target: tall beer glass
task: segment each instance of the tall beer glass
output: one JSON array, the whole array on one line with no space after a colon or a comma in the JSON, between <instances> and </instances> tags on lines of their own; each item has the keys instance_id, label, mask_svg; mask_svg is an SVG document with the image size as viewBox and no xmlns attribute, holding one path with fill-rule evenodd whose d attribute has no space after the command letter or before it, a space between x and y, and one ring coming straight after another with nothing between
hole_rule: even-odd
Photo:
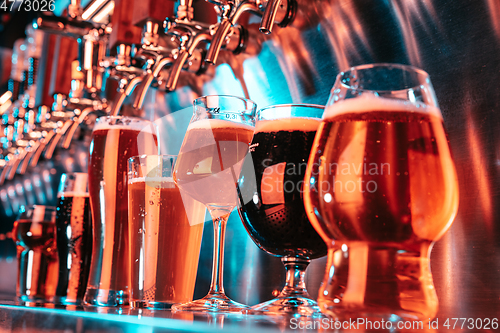
<instances>
[{"instance_id":1,"label":"tall beer glass","mask_svg":"<svg viewBox=\"0 0 500 333\"><path fill-rule=\"evenodd\" d=\"M93 247L89 279L84 301L87 305L115 306L128 304L130 274L128 234L128 210L127 171L129 158L141 154L158 154L157 128L153 123L145 120L129 117L113 117L99 117L93 129L88 173L89 177L89 191L93 225Z\"/></svg>"},{"instance_id":2,"label":"tall beer glass","mask_svg":"<svg viewBox=\"0 0 500 333\"><path fill-rule=\"evenodd\" d=\"M129 213L129 233L131 276L130 297L132 305L136 307L168 308L175 303L192 301L195 286L203 229L203 225L206 207L187 196L183 198L172 177L173 168L177 156L167 155L141 155L129 159L128 191Z\"/></svg>"},{"instance_id":3,"label":"tall beer glass","mask_svg":"<svg viewBox=\"0 0 500 333\"><path fill-rule=\"evenodd\" d=\"M58 193L58 202L56 216L56 236L57 250L59 261L59 270L57 287L54 302L62 304L80 304L83 300L87 285L90 267L90 263L92 252L92 224L90 214L90 206L88 188L88 173L68 173L62 175Z\"/></svg>"},{"instance_id":4,"label":"tall beer glass","mask_svg":"<svg viewBox=\"0 0 500 333\"><path fill-rule=\"evenodd\" d=\"M224 293L223 282L224 237L227 220L231 212L237 204L238 188L238 178L252 138L254 129L256 105L252 101L232 96L205 96L194 101L194 114L188 127L174 170L174 180L181 190L196 200L206 205L213 219L214 231L214 253L212 273L212 281L208 295L199 300L179 305L173 305L172 310L234 312L244 312L249 308L231 300Z\"/></svg>"},{"instance_id":5,"label":"tall beer glass","mask_svg":"<svg viewBox=\"0 0 500 333\"><path fill-rule=\"evenodd\" d=\"M56 211L55 207L51 207L39 205L35 205L21 212L18 220L14 222L13 237L17 247L18 271L17 291L16 294L22 301L39 302L47 302L52 301L56 289L58 265L57 256L57 251L55 239L55 223Z\"/></svg>"},{"instance_id":6,"label":"tall beer glass","mask_svg":"<svg viewBox=\"0 0 500 333\"><path fill-rule=\"evenodd\" d=\"M414 67L394 64L371 64L352 68L338 75L321 125L318 130L308 164L305 180L306 189L304 195L305 206L310 220L329 248L327 268L318 299L321 311L337 318L354 317L394 321L419 319L425 321L435 316L438 308L438 302L431 275L429 258L432 245L450 228L458 208L458 187L456 173L447 140L442 118L428 74Z\"/></svg>"},{"instance_id":7,"label":"tall beer glass","mask_svg":"<svg viewBox=\"0 0 500 333\"><path fill-rule=\"evenodd\" d=\"M327 247L310 223L305 211L302 198L304 177L307 163L313 142L325 107L316 105L293 104L291 105L277 105L262 109L257 112L257 119L251 152L253 167L244 170L241 184L244 191L251 189L250 182L256 182L256 191L251 194L253 199L240 204L239 212L244 225L253 241L263 250L273 255L281 257L287 273L285 287L276 298L252 307L253 313L270 314L291 314L312 317L320 315L320 310L315 301L310 298L305 286L305 272L310 260L327 255ZM255 177L247 173L255 173Z\"/></svg>"}]
</instances>

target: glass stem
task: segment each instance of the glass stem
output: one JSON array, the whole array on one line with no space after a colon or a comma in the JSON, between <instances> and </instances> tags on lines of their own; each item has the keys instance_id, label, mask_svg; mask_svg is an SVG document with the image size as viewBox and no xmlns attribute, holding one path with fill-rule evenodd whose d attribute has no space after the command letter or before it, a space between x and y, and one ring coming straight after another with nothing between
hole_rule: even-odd
<instances>
[{"instance_id":1,"label":"glass stem","mask_svg":"<svg viewBox=\"0 0 500 333\"><path fill-rule=\"evenodd\" d=\"M213 219L214 237L213 264L212 271L212 277L210 289L209 294L220 294L224 295L223 280L224 251L225 241L225 234L227 222L229 214L227 214Z\"/></svg>"},{"instance_id":2,"label":"glass stem","mask_svg":"<svg viewBox=\"0 0 500 333\"><path fill-rule=\"evenodd\" d=\"M283 257L282 261L285 266L286 272L286 283L278 298L285 297L301 297L310 298L310 297L306 289L305 280L305 273L310 260L301 258L291 257Z\"/></svg>"}]
</instances>

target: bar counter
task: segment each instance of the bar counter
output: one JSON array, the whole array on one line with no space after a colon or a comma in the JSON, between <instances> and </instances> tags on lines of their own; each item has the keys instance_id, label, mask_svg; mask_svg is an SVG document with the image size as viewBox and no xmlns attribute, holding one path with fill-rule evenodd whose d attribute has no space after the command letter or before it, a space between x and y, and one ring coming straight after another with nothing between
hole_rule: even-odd
<instances>
[{"instance_id":1,"label":"bar counter","mask_svg":"<svg viewBox=\"0 0 500 333\"><path fill-rule=\"evenodd\" d=\"M388 329L388 325L372 322L372 329L356 324L356 320L336 322L330 319L305 319L301 322L296 318L233 314L207 314L183 312L174 313L169 310L134 309L126 307L120 308L62 306L58 308L52 304L19 303L1 296L0 301L0 332L114 332L228 332L247 333L264 332L295 332L299 331L316 332L433 332L499 332L499 322L500 316L495 309L486 302L481 306L475 308L457 304L456 312L442 307L437 317L430 322L421 323L409 321L405 322L406 328L396 329L396 323L392 323L394 329ZM484 327L479 329L479 323ZM463 318L467 319L463 325ZM474 323L470 324L472 318Z\"/></svg>"}]
</instances>

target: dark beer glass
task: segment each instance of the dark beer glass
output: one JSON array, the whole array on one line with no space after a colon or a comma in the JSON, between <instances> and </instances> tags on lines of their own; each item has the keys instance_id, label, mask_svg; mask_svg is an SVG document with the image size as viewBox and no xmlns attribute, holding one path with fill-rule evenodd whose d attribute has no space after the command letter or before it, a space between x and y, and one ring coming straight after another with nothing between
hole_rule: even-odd
<instances>
[{"instance_id":1,"label":"dark beer glass","mask_svg":"<svg viewBox=\"0 0 500 333\"><path fill-rule=\"evenodd\" d=\"M81 304L86 290L90 267L90 263L92 252L92 228L88 187L88 173L68 173L62 175L58 193L58 202L56 216L56 236L57 250L59 261L59 269L58 280L54 302L60 304Z\"/></svg>"},{"instance_id":2,"label":"dark beer glass","mask_svg":"<svg viewBox=\"0 0 500 333\"><path fill-rule=\"evenodd\" d=\"M327 255L327 248L321 238L310 223L305 211L302 198L304 177L308 159L317 129L325 107L314 105L299 105L277 105L257 111L257 119L251 153L253 168L244 170L241 185L242 191L247 191L252 188L250 182L256 182L256 189L250 201L241 203L239 211L243 224L254 242L263 250L273 255L281 257L287 273L285 287L275 299L253 306L252 310L256 313L269 314L290 314L308 316L317 316L321 313L316 303L309 295L305 286L305 272L310 260ZM256 173L254 178L248 173Z\"/></svg>"},{"instance_id":3,"label":"dark beer glass","mask_svg":"<svg viewBox=\"0 0 500 333\"><path fill-rule=\"evenodd\" d=\"M172 177L172 172L177 156L167 155L142 155L129 159L128 191L129 213L129 234L131 275L130 298L133 307L168 308L175 303L187 302L192 301L195 286L206 207L188 196L182 196Z\"/></svg>"},{"instance_id":4,"label":"dark beer glass","mask_svg":"<svg viewBox=\"0 0 500 333\"><path fill-rule=\"evenodd\" d=\"M17 247L18 271L18 278L16 291L17 297L23 301L36 302L50 302L54 298L57 282L58 264L55 237L55 223L56 211L55 207L35 205L20 213L19 218L14 222L13 237Z\"/></svg>"},{"instance_id":5,"label":"dark beer glass","mask_svg":"<svg viewBox=\"0 0 500 333\"><path fill-rule=\"evenodd\" d=\"M174 169L174 180L183 193L206 205L213 219L214 231L214 254L212 270L212 281L208 295L201 299L187 303L173 305L172 310L226 312L246 312L248 307L233 301L226 296L223 287L223 270L225 229L229 215L237 204L239 174L243 165L254 131L256 105L252 101L232 96L222 96L215 95L202 97L194 101L194 114L189 125L180 150Z\"/></svg>"},{"instance_id":6,"label":"dark beer glass","mask_svg":"<svg viewBox=\"0 0 500 333\"><path fill-rule=\"evenodd\" d=\"M305 181L304 203L310 220L329 248L327 270L319 293L318 302L323 312L337 318L364 318L395 321L416 319L426 321L435 316L438 309L438 301L433 284L429 259L432 246L451 226L458 208L458 186L456 173L443 124L443 119L428 74L416 67L393 64L371 64L352 68L338 75L310 156Z\"/></svg>"},{"instance_id":7,"label":"dark beer glass","mask_svg":"<svg viewBox=\"0 0 500 333\"><path fill-rule=\"evenodd\" d=\"M158 154L158 138L156 126L152 122L132 117L99 117L93 129L88 173L89 177L89 192L93 225L93 244L91 264L87 289L84 299L86 305L116 306L128 304L130 272L128 234L128 203L127 178L128 158L142 154Z\"/></svg>"}]
</instances>

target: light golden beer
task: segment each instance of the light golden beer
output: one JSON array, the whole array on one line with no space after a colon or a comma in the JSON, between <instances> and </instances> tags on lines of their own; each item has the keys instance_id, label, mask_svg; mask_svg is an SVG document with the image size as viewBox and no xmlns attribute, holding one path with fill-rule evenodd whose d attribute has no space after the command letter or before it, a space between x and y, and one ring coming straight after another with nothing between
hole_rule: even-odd
<instances>
[{"instance_id":1,"label":"light golden beer","mask_svg":"<svg viewBox=\"0 0 500 333\"><path fill-rule=\"evenodd\" d=\"M190 124L183 142L174 171L174 179L180 187L195 199L207 205L234 207L237 203L236 183L239 176L244 158L248 152L248 148L253 136L254 127L248 125L217 119L204 119Z\"/></svg>"},{"instance_id":2,"label":"light golden beer","mask_svg":"<svg viewBox=\"0 0 500 333\"><path fill-rule=\"evenodd\" d=\"M182 198L179 190L171 177L166 178L139 178L129 179L129 234L131 273L131 300L135 306L166 307L175 303L192 301L197 271L203 228L202 223L206 207L190 198Z\"/></svg>"}]
</instances>

